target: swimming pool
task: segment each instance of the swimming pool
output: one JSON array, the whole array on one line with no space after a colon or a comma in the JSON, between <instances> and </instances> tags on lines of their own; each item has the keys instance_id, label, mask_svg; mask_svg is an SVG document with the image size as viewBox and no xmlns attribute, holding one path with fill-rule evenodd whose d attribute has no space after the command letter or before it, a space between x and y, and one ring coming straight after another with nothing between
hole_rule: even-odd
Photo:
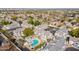
<instances>
[{"instance_id":1,"label":"swimming pool","mask_svg":"<svg viewBox=\"0 0 79 59\"><path fill-rule=\"evenodd\" d=\"M33 40L32 47L35 47L39 42L40 41L36 38Z\"/></svg>"}]
</instances>

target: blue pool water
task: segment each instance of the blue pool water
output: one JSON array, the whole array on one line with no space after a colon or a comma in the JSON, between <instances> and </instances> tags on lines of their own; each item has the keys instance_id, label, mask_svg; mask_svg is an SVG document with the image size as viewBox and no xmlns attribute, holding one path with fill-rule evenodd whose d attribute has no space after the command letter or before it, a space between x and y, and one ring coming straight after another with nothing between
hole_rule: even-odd
<instances>
[{"instance_id":1,"label":"blue pool water","mask_svg":"<svg viewBox=\"0 0 79 59\"><path fill-rule=\"evenodd\" d=\"M36 39L34 39L32 45L32 47L34 47L40 42Z\"/></svg>"}]
</instances>

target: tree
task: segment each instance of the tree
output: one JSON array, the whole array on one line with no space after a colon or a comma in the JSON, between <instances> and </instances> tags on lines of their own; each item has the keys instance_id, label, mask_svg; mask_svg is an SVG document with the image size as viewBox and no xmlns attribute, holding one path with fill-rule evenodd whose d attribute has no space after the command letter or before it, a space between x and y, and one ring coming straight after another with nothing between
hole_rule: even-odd
<instances>
[{"instance_id":1,"label":"tree","mask_svg":"<svg viewBox=\"0 0 79 59\"><path fill-rule=\"evenodd\" d=\"M1 25L8 25L12 23L12 22L7 21L3 20L0 22Z\"/></svg>"},{"instance_id":2,"label":"tree","mask_svg":"<svg viewBox=\"0 0 79 59\"><path fill-rule=\"evenodd\" d=\"M41 24L37 19L34 23L34 26L40 25Z\"/></svg>"},{"instance_id":3,"label":"tree","mask_svg":"<svg viewBox=\"0 0 79 59\"><path fill-rule=\"evenodd\" d=\"M77 18L76 21L77 22L79 23L79 18Z\"/></svg>"},{"instance_id":4,"label":"tree","mask_svg":"<svg viewBox=\"0 0 79 59\"><path fill-rule=\"evenodd\" d=\"M29 19L35 19L31 16L29 16Z\"/></svg>"},{"instance_id":5,"label":"tree","mask_svg":"<svg viewBox=\"0 0 79 59\"><path fill-rule=\"evenodd\" d=\"M24 37L30 36L34 34L34 31L30 28L26 28L23 32L23 34L26 36Z\"/></svg>"},{"instance_id":6,"label":"tree","mask_svg":"<svg viewBox=\"0 0 79 59\"><path fill-rule=\"evenodd\" d=\"M16 16L12 16L12 20L15 20L16 21L18 17Z\"/></svg>"},{"instance_id":7,"label":"tree","mask_svg":"<svg viewBox=\"0 0 79 59\"><path fill-rule=\"evenodd\" d=\"M79 28L75 28L77 29L72 29L69 33L71 36L76 37L78 38L79 36Z\"/></svg>"},{"instance_id":8,"label":"tree","mask_svg":"<svg viewBox=\"0 0 79 59\"><path fill-rule=\"evenodd\" d=\"M5 33L7 31L5 30L0 29L1 34L2 33Z\"/></svg>"},{"instance_id":9,"label":"tree","mask_svg":"<svg viewBox=\"0 0 79 59\"><path fill-rule=\"evenodd\" d=\"M33 25L36 26L40 25L41 23L37 20L29 19L28 23Z\"/></svg>"},{"instance_id":10,"label":"tree","mask_svg":"<svg viewBox=\"0 0 79 59\"><path fill-rule=\"evenodd\" d=\"M29 19L28 23L33 25L34 23L33 19Z\"/></svg>"}]
</instances>

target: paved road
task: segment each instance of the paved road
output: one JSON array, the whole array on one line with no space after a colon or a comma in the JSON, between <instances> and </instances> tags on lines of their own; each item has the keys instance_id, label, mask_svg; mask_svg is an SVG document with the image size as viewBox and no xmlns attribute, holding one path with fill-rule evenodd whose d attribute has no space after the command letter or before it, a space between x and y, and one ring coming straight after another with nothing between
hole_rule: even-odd
<instances>
[{"instance_id":1,"label":"paved road","mask_svg":"<svg viewBox=\"0 0 79 59\"><path fill-rule=\"evenodd\" d=\"M65 41L66 42L64 38L56 38L55 44L54 42L53 42L47 45L44 49L44 50L53 51L64 51L65 50L67 46L65 45ZM70 36L70 41L73 41L74 43L73 47L72 49L70 47L69 49L71 52L74 47L75 49L79 49L78 44L79 46L79 41L74 38Z\"/></svg>"},{"instance_id":2,"label":"paved road","mask_svg":"<svg viewBox=\"0 0 79 59\"><path fill-rule=\"evenodd\" d=\"M54 42L49 43L44 49L44 50L55 51L62 51L66 49L62 47L66 46L65 45L65 41L66 42L64 37L61 35L62 36L57 38L56 36L55 40L55 44ZM62 33L63 35L63 33L62 29L60 33ZM59 32L58 31L58 33L59 33Z\"/></svg>"},{"instance_id":3,"label":"paved road","mask_svg":"<svg viewBox=\"0 0 79 59\"><path fill-rule=\"evenodd\" d=\"M63 38L56 38L56 41L54 42L49 43L44 49L44 50L55 51L61 51L66 50L62 47L65 46L65 39Z\"/></svg>"}]
</instances>

